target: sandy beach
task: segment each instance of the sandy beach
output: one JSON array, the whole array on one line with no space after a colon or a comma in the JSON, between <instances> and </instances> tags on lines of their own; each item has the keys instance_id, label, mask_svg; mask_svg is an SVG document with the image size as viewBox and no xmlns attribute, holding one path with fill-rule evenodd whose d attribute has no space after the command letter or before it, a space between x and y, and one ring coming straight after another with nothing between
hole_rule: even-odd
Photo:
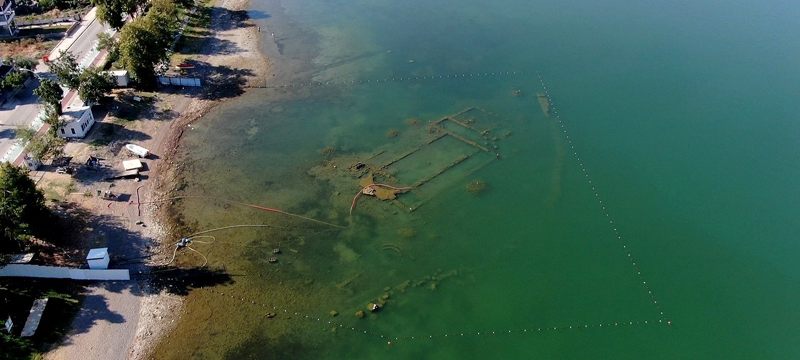
<instances>
[{"instance_id":1,"label":"sandy beach","mask_svg":"<svg viewBox=\"0 0 800 360\"><path fill-rule=\"evenodd\" d=\"M156 107L167 110L149 118L138 120L135 129L141 139L138 143L150 150L157 157L148 161L150 172L144 182L125 181L114 183L114 192L132 194L127 204L111 203L97 197L84 197L75 192L67 199L103 221L96 223L95 230L122 259L149 258L145 263L126 266L142 279L126 284L101 283L90 286L86 301L73 323L73 328L62 344L45 355L49 359L101 358L112 359L144 359L161 338L167 335L181 313L181 296L169 291L169 285L153 286L147 277L148 266L166 263L174 246L170 236L170 229L162 225L160 207L152 201L162 198L172 190L172 181L179 170L174 158L184 131L191 130L190 124L199 119L220 102L235 98L235 94L260 80L262 85L270 68L269 62L259 50L260 35L259 28L246 19L248 0L217 0L212 7L211 20L212 33L204 39L201 53L191 59L200 64L193 75L205 80L205 86L199 90L164 88L157 94ZM84 145L70 143L66 151L78 156L98 153ZM58 182L63 175L41 172L32 175L45 184ZM100 154L108 161L121 160L127 155L110 145L112 149ZM235 47L237 51L225 51L221 46ZM91 239L85 245L95 245Z\"/></svg>"}]
</instances>

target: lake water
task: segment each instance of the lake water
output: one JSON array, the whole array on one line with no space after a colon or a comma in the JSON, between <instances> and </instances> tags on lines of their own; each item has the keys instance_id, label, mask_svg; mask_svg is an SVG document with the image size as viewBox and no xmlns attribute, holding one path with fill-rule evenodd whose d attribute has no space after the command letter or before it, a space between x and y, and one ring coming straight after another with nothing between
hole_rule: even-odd
<instances>
[{"instance_id":1,"label":"lake water","mask_svg":"<svg viewBox=\"0 0 800 360\"><path fill-rule=\"evenodd\" d=\"M800 293L797 234L800 229L800 151L798 43L800 4L788 1L472 1L271 1L253 1L251 15L262 28L265 52L277 63L267 89L254 89L202 119L183 137L184 181L180 195L190 195L175 206L194 232L232 225L270 225L213 231L192 246L209 258L209 267L230 274L231 282L192 290L178 327L157 349L158 358L434 358L707 359L798 358L800 349L796 334L800 319L794 303ZM389 202L362 195L351 215L351 201L362 186L347 168L361 162L386 164L393 187L432 179ZM433 121L472 107L463 124L446 123L452 134L429 144ZM203 259L189 252L178 256L181 266L201 266ZM338 226L236 204L231 201L273 208ZM370 313L367 303L385 303L379 312Z\"/></svg>"}]
</instances>

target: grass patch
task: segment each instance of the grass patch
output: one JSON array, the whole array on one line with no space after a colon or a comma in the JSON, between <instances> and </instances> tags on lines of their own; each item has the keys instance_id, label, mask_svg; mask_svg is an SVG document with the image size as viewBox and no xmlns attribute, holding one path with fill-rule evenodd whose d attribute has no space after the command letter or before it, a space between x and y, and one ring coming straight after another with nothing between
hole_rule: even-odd
<instances>
[{"instance_id":1,"label":"grass patch","mask_svg":"<svg viewBox=\"0 0 800 360\"><path fill-rule=\"evenodd\" d=\"M49 199L53 201L61 201L65 199L68 194L75 192L77 188L74 180L70 180L66 181L53 181L46 184L42 189L44 193L46 199Z\"/></svg>"},{"instance_id":2,"label":"grass patch","mask_svg":"<svg viewBox=\"0 0 800 360\"><path fill-rule=\"evenodd\" d=\"M176 65L182 63L193 56L201 53L206 38L212 34L210 27L211 25L211 1L206 0L196 3L196 9L193 14L189 12L189 8L184 10L189 18L189 20L183 34L176 44L175 52L171 59L171 64Z\"/></svg>"}]
</instances>

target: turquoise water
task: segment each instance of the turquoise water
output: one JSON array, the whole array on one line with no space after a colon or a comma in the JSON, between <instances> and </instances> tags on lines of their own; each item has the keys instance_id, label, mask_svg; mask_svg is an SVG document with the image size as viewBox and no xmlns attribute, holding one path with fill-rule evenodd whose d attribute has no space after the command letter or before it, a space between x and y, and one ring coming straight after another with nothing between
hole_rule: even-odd
<instances>
[{"instance_id":1,"label":"turquoise water","mask_svg":"<svg viewBox=\"0 0 800 360\"><path fill-rule=\"evenodd\" d=\"M262 205L341 225L343 229L202 198L187 198L176 207L196 231L234 224L269 224L274 228L239 228L215 233L215 242L196 246L209 257L209 265L232 274L232 283L196 289L188 296L183 321L159 350L160 357L341 358L796 358L800 353L794 334L800 319L794 310L799 270L794 266L800 197L797 185L799 135L796 60L800 45L794 38L800 6L790 2L595 2L359 1L253 2L253 18L265 29L264 50L277 63L268 89L254 89L200 121L184 138L185 193ZM425 131L426 122L475 106L491 114L485 125L493 124L500 156L483 167L457 166L438 179L398 198L406 202L426 201L414 211L362 196L352 216L347 213L359 182L319 176L321 169L331 174L384 148L402 148ZM402 166L419 172L445 164L438 160L472 148L447 141ZM555 111L547 118L536 99L544 79ZM354 313L388 294L384 308L359 320ZM478 195L467 192L467 183L482 180L488 187ZM267 262L276 246L281 248L277 264ZM189 267L199 260L185 255L180 262ZM324 147L336 148L332 156L321 154ZM417 178L406 172L397 179Z\"/></svg>"}]
</instances>

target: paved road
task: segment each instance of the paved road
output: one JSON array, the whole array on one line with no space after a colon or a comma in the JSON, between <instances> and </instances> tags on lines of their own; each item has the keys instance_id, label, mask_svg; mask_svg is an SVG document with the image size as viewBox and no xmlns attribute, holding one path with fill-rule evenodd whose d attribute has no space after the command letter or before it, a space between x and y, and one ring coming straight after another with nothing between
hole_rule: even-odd
<instances>
[{"instance_id":1,"label":"paved road","mask_svg":"<svg viewBox=\"0 0 800 360\"><path fill-rule=\"evenodd\" d=\"M40 109L37 97L32 94L32 90L38 86L38 81L33 80L23 92L13 99L8 100L0 108L0 159L14 146L14 140L16 133L16 129L30 126L37 116ZM61 50L65 49L74 55L80 64L91 61L98 53L95 49L98 34L111 29L95 18L96 10L92 9L83 19L80 26L73 34L60 42L50 55L51 59ZM48 67L40 62L35 71L40 74L48 72ZM21 150L17 146L13 154L17 154ZM6 160L12 161L15 155Z\"/></svg>"},{"instance_id":2,"label":"paved road","mask_svg":"<svg viewBox=\"0 0 800 360\"><path fill-rule=\"evenodd\" d=\"M96 10L92 8L84 17L81 23L80 28L75 31L72 36L65 38L50 54L50 59L55 59L62 50L70 52L76 57L79 62L85 56L93 52L98 33L109 30L111 28L96 19ZM46 66L42 68L46 70Z\"/></svg>"},{"instance_id":3,"label":"paved road","mask_svg":"<svg viewBox=\"0 0 800 360\"><path fill-rule=\"evenodd\" d=\"M7 101L0 107L0 158L12 147L15 139L17 129L27 127L35 118L39 111L38 99L32 92L38 85L38 81L32 78L28 83L24 90L14 98Z\"/></svg>"}]
</instances>

